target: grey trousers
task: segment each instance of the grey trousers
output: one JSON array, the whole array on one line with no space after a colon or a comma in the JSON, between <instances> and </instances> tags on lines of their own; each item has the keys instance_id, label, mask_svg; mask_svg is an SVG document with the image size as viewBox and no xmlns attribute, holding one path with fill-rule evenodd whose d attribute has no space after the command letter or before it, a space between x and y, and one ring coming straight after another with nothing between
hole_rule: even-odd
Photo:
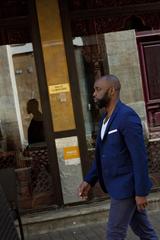
<instances>
[{"instance_id":1,"label":"grey trousers","mask_svg":"<svg viewBox=\"0 0 160 240\"><path fill-rule=\"evenodd\" d=\"M147 215L146 210L142 211L141 212L137 210L136 203L134 198L129 198L127 199L119 200L111 199L111 204L108 223L107 226L107 230L106 239L109 240L123 240L126 238L128 226L130 225L134 233L142 240L158 240L158 238L149 220Z\"/></svg>"}]
</instances>

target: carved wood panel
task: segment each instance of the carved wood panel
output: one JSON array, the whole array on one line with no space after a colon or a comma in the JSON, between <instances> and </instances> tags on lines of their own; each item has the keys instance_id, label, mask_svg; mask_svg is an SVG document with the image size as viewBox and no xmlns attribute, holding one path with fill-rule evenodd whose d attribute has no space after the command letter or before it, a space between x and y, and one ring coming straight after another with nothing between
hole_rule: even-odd
<instances>
[{"instance_id":1,"label":"carved wood panel","mask_svg":"<svg viewBox=\"0 0 160 240\"><path fill-rule=\"evenodd\" d=\"M30 42L31 40L30 27L29 20L29 16L28 1L26 0L1 0L0 5L0 45L12 44Z\"/></svg>"},{"instance_id":2,"label":"carved wood panel","mask_svg":"<svg viewBox=\"0 0 160 240\"><path fill-rule=\"evenodd\" d=\"M28 5L27 0L1 0L0 5L0 19L15 17L22 16L27 16L28 14Z\"/></svg>"},{"instance_id":3,"label":"carved wood panel","mask_svg":"<svg viewBox=\"0 0 160 240\"><path fill-rule=\"evenodd\" d=\"M25 43L33 41L31 39L31 35L30 31L28 27L20 28L19 29L15 27L14 29L8 29L6 32L6 38L7 44L10 44Z\"/></svg>"},{"instance_id":4,"label":"carved wood panel","mask_svg":"<svg viewBox=\"0 0 160 240\"><path fill-rule=\"evenodd\" d=\"M123 30L132 29L132 26L138 24L138 31L149 30L153 29L154 30L160 29L160 14L158 13L156 14L140 14L135 17L138 19L140 19L141 23L132 22L133 15L122 16L104 17L96 17L98 18L93 17L89 19L83 20L85 19L75 19L71 21L71 23L72 33L73 37L78 36L85 36L89 35L100 34L115 31L119 31Z\"/></svg>"},{"instance_id":5,"label":"carved wood panel","mask_svg":"<svg viewBox=\"0 0 160 240\"><path fill-rule=\"evenodd\" d=\"M144 0L138 1L140 0L134 0L134 3L133 0L86 0L68 0L69 9L72 11L76 11L84 9L95 9L102 8L107 7L105 8L113 7L117 7L129 5L137 4L154 3L159 1L157 0Z\"/></svg>"},{"instance_id":6,"label":"carved wood panel","mask_svg":"<svg viewBox=\"0 0 160 240\"><path fill-rule=\"evenodd\" d=\"M14 25L16 26L12 26L2 27L0 29L0 45L15 44L31 42L32 41L31 32L28 26L22 26Z\"/></svg>"}]
</instances>

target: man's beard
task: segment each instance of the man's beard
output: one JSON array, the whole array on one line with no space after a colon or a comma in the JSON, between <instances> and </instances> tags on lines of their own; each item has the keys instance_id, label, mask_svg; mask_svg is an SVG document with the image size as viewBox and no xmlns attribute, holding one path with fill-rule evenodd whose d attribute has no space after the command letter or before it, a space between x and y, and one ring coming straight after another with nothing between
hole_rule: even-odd
<instances>
[{"instance_id":1,"label":"man's beard","mask_svg":"<svg viewBox=\"0 0 160 240\"><path fill-rule=\"evenodd\" d=\"M97 99L96 104L97 105L99 109L106 108L109 104L111 99L110 98L108 94L108 91L106 91L106 92L102 98L101 99Z\"/></svg>"}]
</instances>

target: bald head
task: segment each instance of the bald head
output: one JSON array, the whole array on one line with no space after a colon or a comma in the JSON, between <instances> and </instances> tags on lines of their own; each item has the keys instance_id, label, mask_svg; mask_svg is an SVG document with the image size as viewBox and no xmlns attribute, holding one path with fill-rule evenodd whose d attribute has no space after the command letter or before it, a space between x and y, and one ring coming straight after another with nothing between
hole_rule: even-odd
<instances>
[{"instance_id":1,"label":"bald head","mask_svg":"<svg viewBox=\"0 0 160 240\"><path fill-rule=\"evenodd\" d=\"M107 108L111 106L114 106L119 98L119 94L121 87L119 79L116 76L112 75L105 75L95 81L94 87L94 91L93 95L95 103L96 103L99 108L103 108L103 107Z\"/></svg>"},{"instance_id":2,"label":"bald head","mask_svg":"<svg viewBox=\"0 0 160 240\"><path fill-rule=\"evenodd\" d=\"M108 83L110 87L112 87L117 91L119 92L121 88L121 85L119 79L114 75L106 75L104 76L103 76L99 79L106 81L108 82L106 83Z\"/></svg>"}]
</instances>

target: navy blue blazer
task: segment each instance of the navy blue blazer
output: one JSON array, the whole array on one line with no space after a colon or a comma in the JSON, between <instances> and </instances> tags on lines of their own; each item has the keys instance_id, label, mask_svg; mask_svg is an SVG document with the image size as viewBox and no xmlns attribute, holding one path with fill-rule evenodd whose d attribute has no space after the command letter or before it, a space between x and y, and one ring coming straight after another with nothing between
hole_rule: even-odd
<instances>
[{"instance_id":1,"label":"navy blue blazer","mask_svg":"<svg viewBox=\"0 0 160 240\"><path fill-rule=\"evenodd\" d=\"M90 170L84 179L87 182L94 186L98 179L104 192L108 192L110 196L116 199L122 199L134 196L146 196L150 191L152 185L148 175L147 157L145 148L142 128L141 121L139 117L133 109L119 101L118 102L111 116L107 126L103 140L101 140L101 125L102 127L104 116L100 122L100 129L97 138L95 155L95 159Z\"/></svg>"}]
</instances>

